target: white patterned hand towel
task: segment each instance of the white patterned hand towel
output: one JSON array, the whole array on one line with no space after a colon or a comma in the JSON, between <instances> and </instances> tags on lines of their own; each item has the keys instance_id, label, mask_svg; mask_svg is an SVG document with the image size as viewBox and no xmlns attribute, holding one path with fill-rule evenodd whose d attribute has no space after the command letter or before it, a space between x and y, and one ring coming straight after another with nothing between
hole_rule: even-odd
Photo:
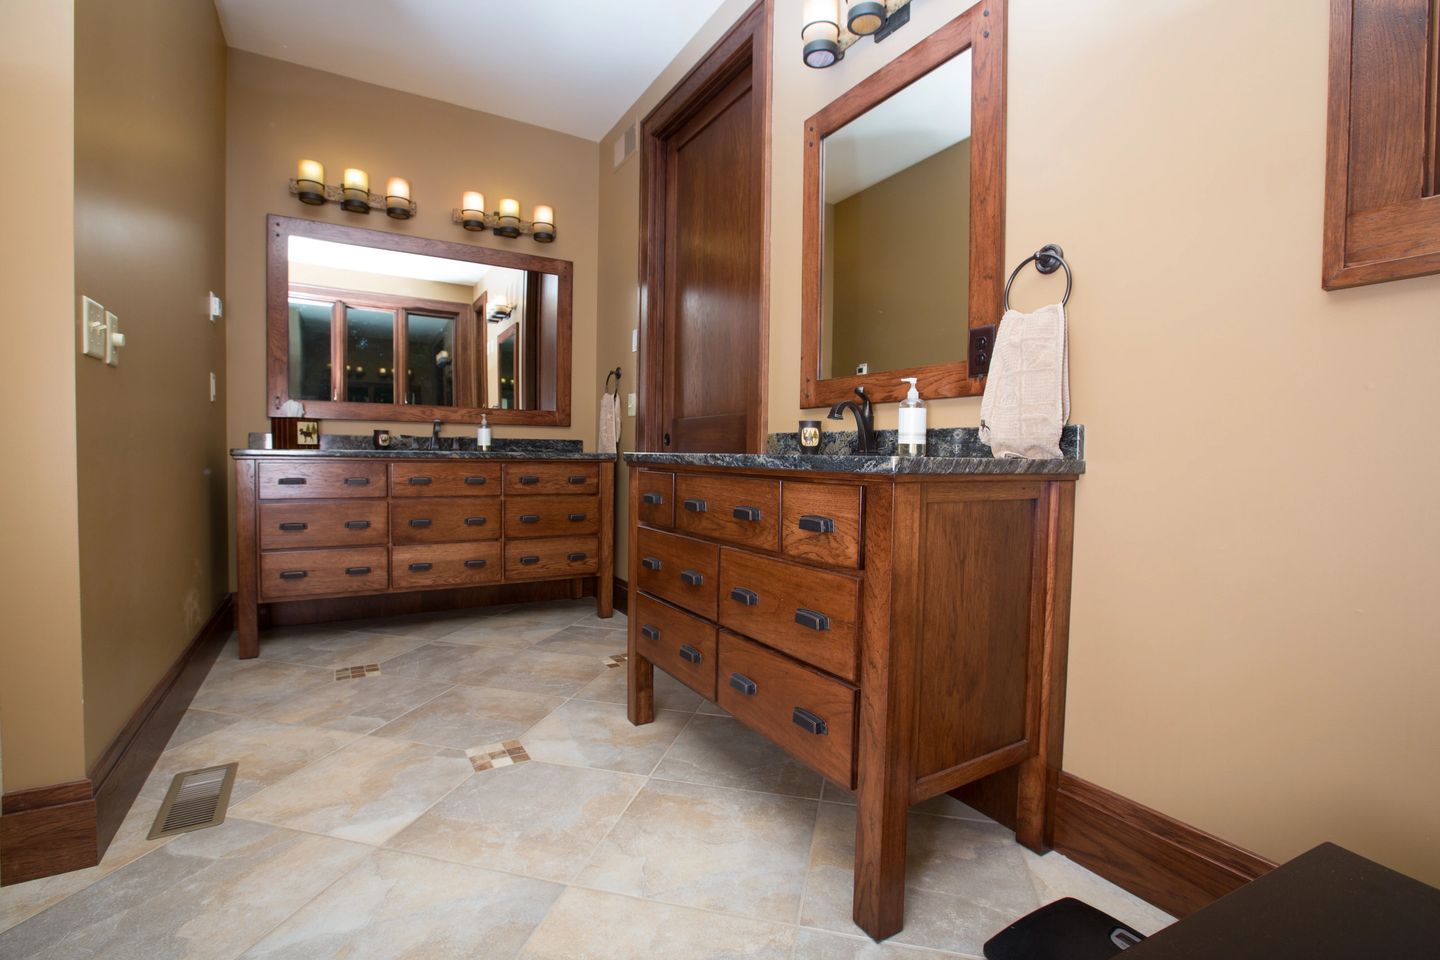
<instances>
[{"instance_id":1,"label":"white patterned hand towel","mask_svg":"<svg viewBox=\"0 0 1440 960\"><path fill-rule=\"evenodd\" d=\"M1060 458L1060 434L1069 416L1068 365L1064 306L1054 303L1027 315L1008 309L1000 322L981 406L980 437L997 457Z\"/></svg>"},{"instance_id":2,"label":"white patterned hand towel","mask_svg":"<svg viewBox=\"0 0 1440 960\"><path fill-rule=\"evenodd\" d=\"M620 436L620 415L618 395L606 392L600 397L597 433L597 451L603 453L617 452Z\"/></svg>"}]
</instances>

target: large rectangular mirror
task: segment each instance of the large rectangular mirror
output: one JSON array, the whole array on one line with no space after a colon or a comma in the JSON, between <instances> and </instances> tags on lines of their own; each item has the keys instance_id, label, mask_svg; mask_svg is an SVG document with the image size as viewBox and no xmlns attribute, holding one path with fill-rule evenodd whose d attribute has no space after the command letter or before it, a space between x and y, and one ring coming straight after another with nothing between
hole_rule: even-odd
<instances>
[{"instance_id":1,"label":"large rectangular mirror","mask_svg":"<svg viewBox=\"0 0 1440 960\"><path fill-rule=\"evenodd\" d=\"M808 121L805 133L805 199L801 401L806 408L834 403L862 384L873 401L900 400L906 390L899 377L916 376L926 398L974 395L983 391L984 377L971 374L972 331L998 323L1002 300L1003 215L1004 3L987 3L967 11L858 84Z\"/></svg>"},{"instance_id":2,"label":"large rectangular mirror","mask_svg":"<svg viewBox=\"0 0 1440 960\"><path fill-rule=\"evenodd\" d=\"M293 218L269 217L268 304L270 403L272 414L291 399L303 402L308 416L332 419L478 421L482 412L494 423L569 425L570 388L571 263L554 259Z\"/></svg>"}]
</instances>

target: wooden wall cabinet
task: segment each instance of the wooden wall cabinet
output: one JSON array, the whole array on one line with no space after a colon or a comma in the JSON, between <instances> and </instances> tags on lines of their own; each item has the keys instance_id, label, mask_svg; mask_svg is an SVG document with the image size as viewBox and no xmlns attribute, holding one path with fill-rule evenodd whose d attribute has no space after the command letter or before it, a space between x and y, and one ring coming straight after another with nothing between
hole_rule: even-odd
<instances>
[{"instance_id":1,"label":"wooden wall cabinet","mask_svg":"<svg viewBox=\"0 0 1440 960\"><path fill-rule=\"evenodd\" d=\"M837 784L859 794L854 920L876 940L902 928L907 812L913 803L980 782L1000 804L979 804L1015 828L1018 841L1039 852L1052 846L1054 799L1061 759L1075 475L865 475L684 465L679 458L641 455L631 462L628 701L632 723L653 721L653 667L659 666Z\"/></svg>"}]
</instances>

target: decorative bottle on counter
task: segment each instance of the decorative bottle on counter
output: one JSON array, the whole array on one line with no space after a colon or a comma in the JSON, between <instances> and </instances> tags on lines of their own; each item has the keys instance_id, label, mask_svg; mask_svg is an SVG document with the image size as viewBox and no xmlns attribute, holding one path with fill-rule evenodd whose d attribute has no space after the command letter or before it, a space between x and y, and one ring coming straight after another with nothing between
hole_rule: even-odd
<instances>
[{"instance_id":1,"label":"decorative bottle on counter","mask_svg":"<svg viewBox=\"0 0 1440 960\"><path fill-rule=\"evenodd\" d=\"M898 455L904 457L924 456L926 447L926 410L924 402L919 396L916 377L908 377L900 379L910 384L906 399L900 404L899 415L898 442Z\"/></svg>"},{"instance_id":2,"label":"decorative bottle on counter","mask_svg":"<svg viewBox=\"0 0 1440 960\"><path fill-rule=\"evenodd\" d=\"M492 444L492 438L491 429L488 424L488 416L482 413L482 422L477 431L477 446L480 451L490 451Z\"/></svg>"}]
</instances>

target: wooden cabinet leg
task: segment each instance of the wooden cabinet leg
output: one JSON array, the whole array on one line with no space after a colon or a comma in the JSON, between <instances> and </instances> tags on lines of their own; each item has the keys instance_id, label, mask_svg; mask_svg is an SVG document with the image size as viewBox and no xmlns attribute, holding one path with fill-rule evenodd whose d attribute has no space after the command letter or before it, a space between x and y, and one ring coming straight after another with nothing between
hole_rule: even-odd
<instances>
[{"instance_id":1,"label":"wooden cabinet leg","mask_svg":"<svg viewBox=\"0 0 1440 960\"><path fill-rule=\"evenodd\" d=\"M862 793L858 800L853 918L855 923L875 940L880 941L900 931L903 927L908 805L908 798L901 791L889 790L882 796L866 796Z\"/></svg>"},{"instance_id":2,"label":"wooden cabinet leg","mask_svg":"<svg viewBox=\"0 0 1440 960\"><path fill-rule=\"evenodd\" d=\"M627 673L627 714L631 723L638 726L654 722L654 700L653 696L654 676L654 665L638 653L634 634L635 625L632 620L629 625L626 669Z\"/></svg>"},{"instance_id":3,"label":"wooden cabinet leg","mask_svg":"<svg viewBox=\"0 0 1440 960\"><path fill-rule=\"evenodd\" d=\"M596 591L597 613L598 618L607 619L613 617L613 610L614 580L613 575L606 575L603 571L598 581Z\"/></svg>"},{"instance_id":4,"label":"wooden cabinet leg","mask_svg":"<svg viewBox=\"0 0 1440 960\"><path fill-rule=\"evenodd\" d=\"M239 659L250 659L258 656L258 613L257 604L236 598L236 628L238 636Z\"/></svg>"}]
</instances>

